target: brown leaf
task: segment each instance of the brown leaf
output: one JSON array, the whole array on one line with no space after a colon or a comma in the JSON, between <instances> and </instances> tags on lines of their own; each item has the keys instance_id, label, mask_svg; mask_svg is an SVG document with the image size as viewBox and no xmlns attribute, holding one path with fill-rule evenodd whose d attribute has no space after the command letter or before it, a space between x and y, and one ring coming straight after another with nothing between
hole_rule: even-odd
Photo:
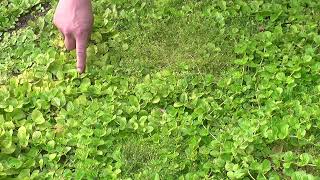
<instances>
[{"instance_id":1,"label":"brown leaf","mask_svg":"<svg viewBox=\"0 0 320 180\"><path fill-rule=\"evenodd\" d=\"M283 145L281 144L276 144L272 149L273 152L276 153L281 153L283 150Z\"/></svg>"}]
</instances>

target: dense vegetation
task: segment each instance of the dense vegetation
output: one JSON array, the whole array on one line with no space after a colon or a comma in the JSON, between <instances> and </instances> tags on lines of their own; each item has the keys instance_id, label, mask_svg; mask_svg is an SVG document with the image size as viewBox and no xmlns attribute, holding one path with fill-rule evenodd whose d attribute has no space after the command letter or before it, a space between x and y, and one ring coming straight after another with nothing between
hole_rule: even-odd
<instances>
[{"instance_id":1,"label":"dense vegetation","mask_svg":"<svg viewBox=\"0 0 320 180\"><path fill-rule=\"evenodd\" d=\"M29 26L11 31L20 16L44 1L0 1L0 175L0 179L95 179L298 179L320 179L320 49L320 0L253 0L249 2L245 0L200 0L99 0L93 1L95 17L94 30L88 51L88 69L86 74L78 75L75 66L75 52L64 51L62 38L52 24L53 8L44 16L28 22ZM49 2L55 8L56 2Z\"/></svg>"},{"instance_id":2,"label":"dense vegetation","mask_svg":"<svg viewBox=\"0 0 320 180\"><path fill-rule=\"evenodd\" d=\"M43 8L44 7L40 6L46 2L46 0L9 0L11 1L6 0L2 0L0 3L0 10L1 14L0 19L0 32L11 30L13 28L14 28L18 20L29 14L34 13L32 10Z\"/></svg>"}]
</instances>

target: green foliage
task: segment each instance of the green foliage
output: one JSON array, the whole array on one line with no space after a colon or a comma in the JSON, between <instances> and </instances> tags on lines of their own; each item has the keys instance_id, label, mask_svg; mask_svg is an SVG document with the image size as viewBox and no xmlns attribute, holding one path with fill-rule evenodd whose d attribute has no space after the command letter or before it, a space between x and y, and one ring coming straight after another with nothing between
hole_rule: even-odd
<instances>
[{"instance_id":1,"label":"green foliage","mask_svg":"<svg viewBox=\"0 0 320 180\"><path fill-rule=\"evenodd\" d=\"M0 2L0 15L1 13L0 20L0 39L3 32L4 32L15 27L15 24L22 15L27 14L30 10L31 8L36 7L37 7L37 9L41 8L41 6L36 6L42 3L47 1L45 0L13 0L7 1L9 0L4 0Z\"/></svg>"},{"instance_id":2,"label":"green foliage","mask_svg":"<svg viewBox=\"0 0 320 180\"><path fill-rule=\"evenodd\" d=\"M318 179L320 175L320 158L319 154L320 126L319 114L320 80L319 31L318 22L320 2L303 0L266 2L257 0L248 3L242 0L232 1L205 1L160 0L154 1L94 0L95 26L88 52L88 73L79 76L75 69L75 53L62 51L63 42L52 24L53 9L45 17L40 17L26 28L10 33L4 32L0 45L0 179L129 179L304 179ZM168 59L177 64L159 68L161 60L169 63ZM0 20L0 28L7 29L6 21ZM219 62L218 58L226 60L225 64L211 65ZM1 5L8 5L8 1L1 1ZM17 15L4 14L13 18ZM19 6L18 10L25 11Z\"/></svg>"}]
</instances>

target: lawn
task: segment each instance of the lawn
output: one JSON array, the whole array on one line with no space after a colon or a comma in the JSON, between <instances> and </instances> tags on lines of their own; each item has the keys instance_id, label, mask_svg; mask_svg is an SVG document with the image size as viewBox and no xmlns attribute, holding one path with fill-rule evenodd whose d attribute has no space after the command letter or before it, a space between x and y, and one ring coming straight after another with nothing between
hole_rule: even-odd
<instances>
[{"instance_id":1,"label":"lawn","mask_svg":"<svg viewBox=\"0 0 320 180\"><path fill-rule=\"evenodd\" d=\"M56 3L45 0L32 0L14 1L2 0L0 7L0 179L182 179L272 179L315 180L320 178L320 25L320 0L255 0L249 1L239 0L93 0L95 20L93 32L88 49L88 66L86 74L78 75L75 66L75 52L65 50L62 38L52 23L52 19Z\"/></svg>"}]
</instances>

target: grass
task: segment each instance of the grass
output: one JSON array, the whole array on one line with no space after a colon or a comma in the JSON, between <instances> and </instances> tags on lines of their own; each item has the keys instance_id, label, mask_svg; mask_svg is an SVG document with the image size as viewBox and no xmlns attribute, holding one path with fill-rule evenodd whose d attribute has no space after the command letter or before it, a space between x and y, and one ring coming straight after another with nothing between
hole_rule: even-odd
<instances>
[{"instance_id":1,"label":"grass","mask_svg":"<svg viewBox=\"0 0 320 180\"><path fill-rule=\"evenodd\" d=\"M145 137L137 135L129 135L121 141L122 146L121 150L122 152L121 156L124 163L122 177L131 177L135 179L152 179L149 174L153 174L157 171L162 171L161 177L174 177L178 178L177 174L182 170L177 165L185 160L182 159L188 157L181 156L184 154L183 149L187 147L187 142L182 142L180 138L174 139L164 136L160 137L159 135L156 135ZM164 157L167 159L160 159Z\"/></svg>"},{"instance_id":2,"label":"grass","mask_svg":"<svg viewBox=\"0 0 320 180\"><path fill-rule=\"evenodd\" d=\"M150 167L150 164L151 166L153 160L158 160L158 150L161 146L155 146L152 142L148 142L143 139L143 138L139 137L135 137L129 139L129 138L124 142L123 143L123 153L122 155L124 159L125 164L124 169L124 176L129 176L136 173L140 172L145 167Z\"/></svg>"},{"instance_id":3,"label":"grass","mask_svg":"<svg viewBox=\"0 0 320 180\"><path fill-rule=\"evenodd\" d=\"M220 32L221 28L215 22L214 18L204 16L204 10L180 16L178 15L170 15L170 18L165 18L158 20L151 18L141 18L140 24L127 24L118 26L126 26L124 30L120 32L120 36L125 37L129 45L129 49L125 51L121 48L110 49L110 56L116 58L110 61L123 68L126 73L139 75L157 72L164 69L169 69L175 71L179 71L187 67L189 72L204 74L209 73L218 76L229 68L232 62L235 58L235 54L233 50L234 45L238 39L233 39L229 37L230 30L236 28L247 32L251 34L258 32L258 27L253 20L246 18L226 19L226 30L222 33ZM181 3L175 8L181 9Z\"/></svg>"}]
</instances>

